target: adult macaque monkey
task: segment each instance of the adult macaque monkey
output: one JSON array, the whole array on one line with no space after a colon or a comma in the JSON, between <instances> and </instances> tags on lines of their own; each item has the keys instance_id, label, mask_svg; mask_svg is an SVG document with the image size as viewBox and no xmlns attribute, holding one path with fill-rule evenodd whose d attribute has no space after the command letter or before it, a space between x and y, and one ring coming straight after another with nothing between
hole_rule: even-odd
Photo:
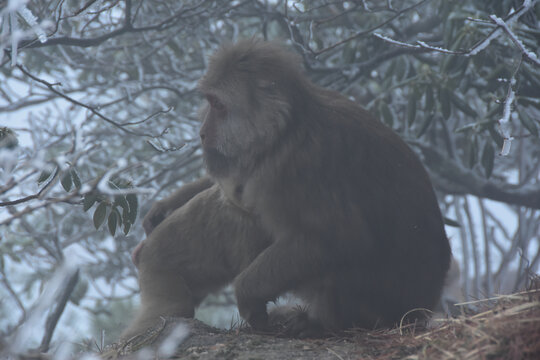
<instances>
[{"instance_id":1,"label":"adult macaque monkey","mask_svg":"<svg viewBox=\"0 0 540 360\"><path fill-rule=\"evenodd\" d=\"M338 329L353 326L367 327L390 326L400 321L405 313L416 308L432 309L439 299L451 256L441 214L427 173L414 153L394 132L370 116L367 111L338 93L320 88L303 75L298 56L273 43L251 40L224 47L211 58L206 75L200 80L199 88L209 102L202 114L204 122L200 131L205 164L210 175L230 201L256 216L264 230L271 234L272 244L266 248L235 278L234 285L240 314L254 329L266 329L268 322L266 304L287 291L293 291L305 300L308 307L307 316L300 316L292 326L297 334L309 334L310 328Z\"/></svg>"},{"instance_id":2,"label":"adult macaque monkey","mask_svg":"<svg viewBox=\"0 0 540 360\"><path fill-rule=\"evenodd\" d=\"M357 105L340 94L317 87L303 75L298 57L275 44L258 41L245 41L223 48L211 58L208 70L198 85L208 102L202 112L203 122L200 133L206 167L211 178L193 184L154 206L143 222L149 237L134 251L134 260L139 266L142 306L138 317L125 334L132 334L156 321L159 315L193 316L193 308L209 292L233 280L240 314L255 329L266 329L268 325L266 304L289 290L302 298L308 308L306 313L299 312L289 318L288 330L291 335L309 336L322 329L332 330L355 326L370 328L395 325L410 310L419 308L432 309L439 299L450 261L450 250L441 215L429 178L418 158L399 137Z\"/></svg>"}]
</instances>

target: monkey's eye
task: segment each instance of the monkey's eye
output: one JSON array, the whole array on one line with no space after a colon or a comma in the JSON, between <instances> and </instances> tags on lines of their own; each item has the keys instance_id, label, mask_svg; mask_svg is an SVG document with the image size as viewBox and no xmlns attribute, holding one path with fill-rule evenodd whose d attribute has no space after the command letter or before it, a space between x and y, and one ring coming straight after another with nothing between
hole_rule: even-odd
<instances>
[{"instance_id":1,"label":"monkey's eye","mask_svg":"<svg viewBox=\"0 0 540 360\"><path fill-rule=\"evenodd\" d=\"M221 112L225 112L226 111L226 107L225 106L216 96L212 95L207 95L207 100L212 108L217 111Z\"/></svg>"}]
</instances>

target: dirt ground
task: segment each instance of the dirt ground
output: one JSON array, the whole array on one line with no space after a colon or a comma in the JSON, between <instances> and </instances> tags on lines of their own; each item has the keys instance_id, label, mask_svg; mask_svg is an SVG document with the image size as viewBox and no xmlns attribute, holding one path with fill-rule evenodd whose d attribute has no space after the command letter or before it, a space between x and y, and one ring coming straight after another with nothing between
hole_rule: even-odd
<instances>
[{"instance_id":1,"label":"dirt ground","mask_svg":"<svg viewBox=\"0 0 540 360\"><path fill-rule=\"evenodd\" d=\"M455 318L435 320L431 329L418 329L411 325L406 327L373 331L352 330L322 339L292 339L269 334L254 334L246 327L233 330L221 330L210 327L196 320L167 318L150 331L110 347L99 355L104 359L239 359L243 360L270 359L411 359L540 359L540 289L467 303L467 309L474 309Z\"/></svg>"},{"instance_id":2,"label":"dirt ground","mask_svg":"<svg viewBox=\"0 0 540 360\"><path fill-rule=\"evenodd\" d=\"M125 343L113 345L114 351L102 354L107 359L119 358L126 359L137 358L137 352L146 347L148 343L157 344L162 343L165 334L171 334L176 326L188 328L189 333L186 337L178 341L179 345L170 358L177 359L240 359L245 360L268 359L354 359L358 358L367 359L379 359L382 354L390 352L382 350L388 346L388 336L393 337L392 330L373 332L354 330L331 337L320 339L293 339L276 336L275 334L257 334L252 332L247 328L226 331L210 327L196 320L168 318L163 320L163 324L150 332ZM392 353L400 358L416 352L416 347L400 344L399 348L393 349ZM151 346L153 355L156 359L168 354L160 354L160 346ZM151 356L149 351L141 357Z\"/></svg>"}]
</instances>

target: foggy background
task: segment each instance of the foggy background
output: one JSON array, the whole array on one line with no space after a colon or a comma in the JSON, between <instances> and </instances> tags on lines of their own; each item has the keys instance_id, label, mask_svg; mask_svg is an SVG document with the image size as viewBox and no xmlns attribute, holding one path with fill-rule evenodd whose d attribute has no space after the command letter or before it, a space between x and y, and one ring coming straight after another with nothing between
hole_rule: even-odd
<instances>
[{"instance_id":1,"label":"foggy background","mask_svg":"<svg viewBox=\"0 0 540 360\"><path fill-rule=\"evenodd\" d=\"M38 0L34 1L0 0L0 343L9 342L15 352L40 346L58 353L65 346L91 350L115 339L138 303L136 272L129 252L145 237L140 221L153 202L203 174L199 145L197 111L203 100L196 90L197 81L205 70L207 57L223 43L253 37L282 42L302 56L307 74L319 85L347 94L396 131L415 150L430 173L447 226L447 232L462 275L458 292L451 295L460 302L524 289L528 278L539 270L540 249L540 62L538 55L540 32L540 6L537 1L447 1L443 0L385 1L169 1L147 0L100 1ZM208 298L196 316L215 326L228 327L238 321L230 289Z\"/></svg>"}]
</instances>

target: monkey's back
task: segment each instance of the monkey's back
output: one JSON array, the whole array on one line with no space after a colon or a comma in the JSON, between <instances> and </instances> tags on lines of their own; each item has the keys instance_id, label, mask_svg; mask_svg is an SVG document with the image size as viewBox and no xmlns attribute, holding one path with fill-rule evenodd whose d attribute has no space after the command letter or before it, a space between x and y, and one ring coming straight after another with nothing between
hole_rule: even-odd
<instances>
[{"instance_id":1,"label":"monkey's back","mask_svg":"<svg viewBox=\"0 0 540 360\"><path fill-rule=\"evenodd\" d=\"M318 89L319 97L299 111L306 112L299 118L305 122L296 125L277 147L282 147L283 158L278 161L281 165L267 183L274 188L269 193L279 191L282 196L265 199L266 208L263 213L272 214L272 223L284 232L301 226L305 236L320 244L328 252L329 266L339 275L332 277L344 309L344 322L354 321L354 304L356 299L361 298L386 316L382 324L397 322L405 312L414 308L432 309L439 298L450 261L450 249L438 203L428 175L415 153L390 129L370 116L364 109L338 94Z\"/></svg>"}]
</instances>

